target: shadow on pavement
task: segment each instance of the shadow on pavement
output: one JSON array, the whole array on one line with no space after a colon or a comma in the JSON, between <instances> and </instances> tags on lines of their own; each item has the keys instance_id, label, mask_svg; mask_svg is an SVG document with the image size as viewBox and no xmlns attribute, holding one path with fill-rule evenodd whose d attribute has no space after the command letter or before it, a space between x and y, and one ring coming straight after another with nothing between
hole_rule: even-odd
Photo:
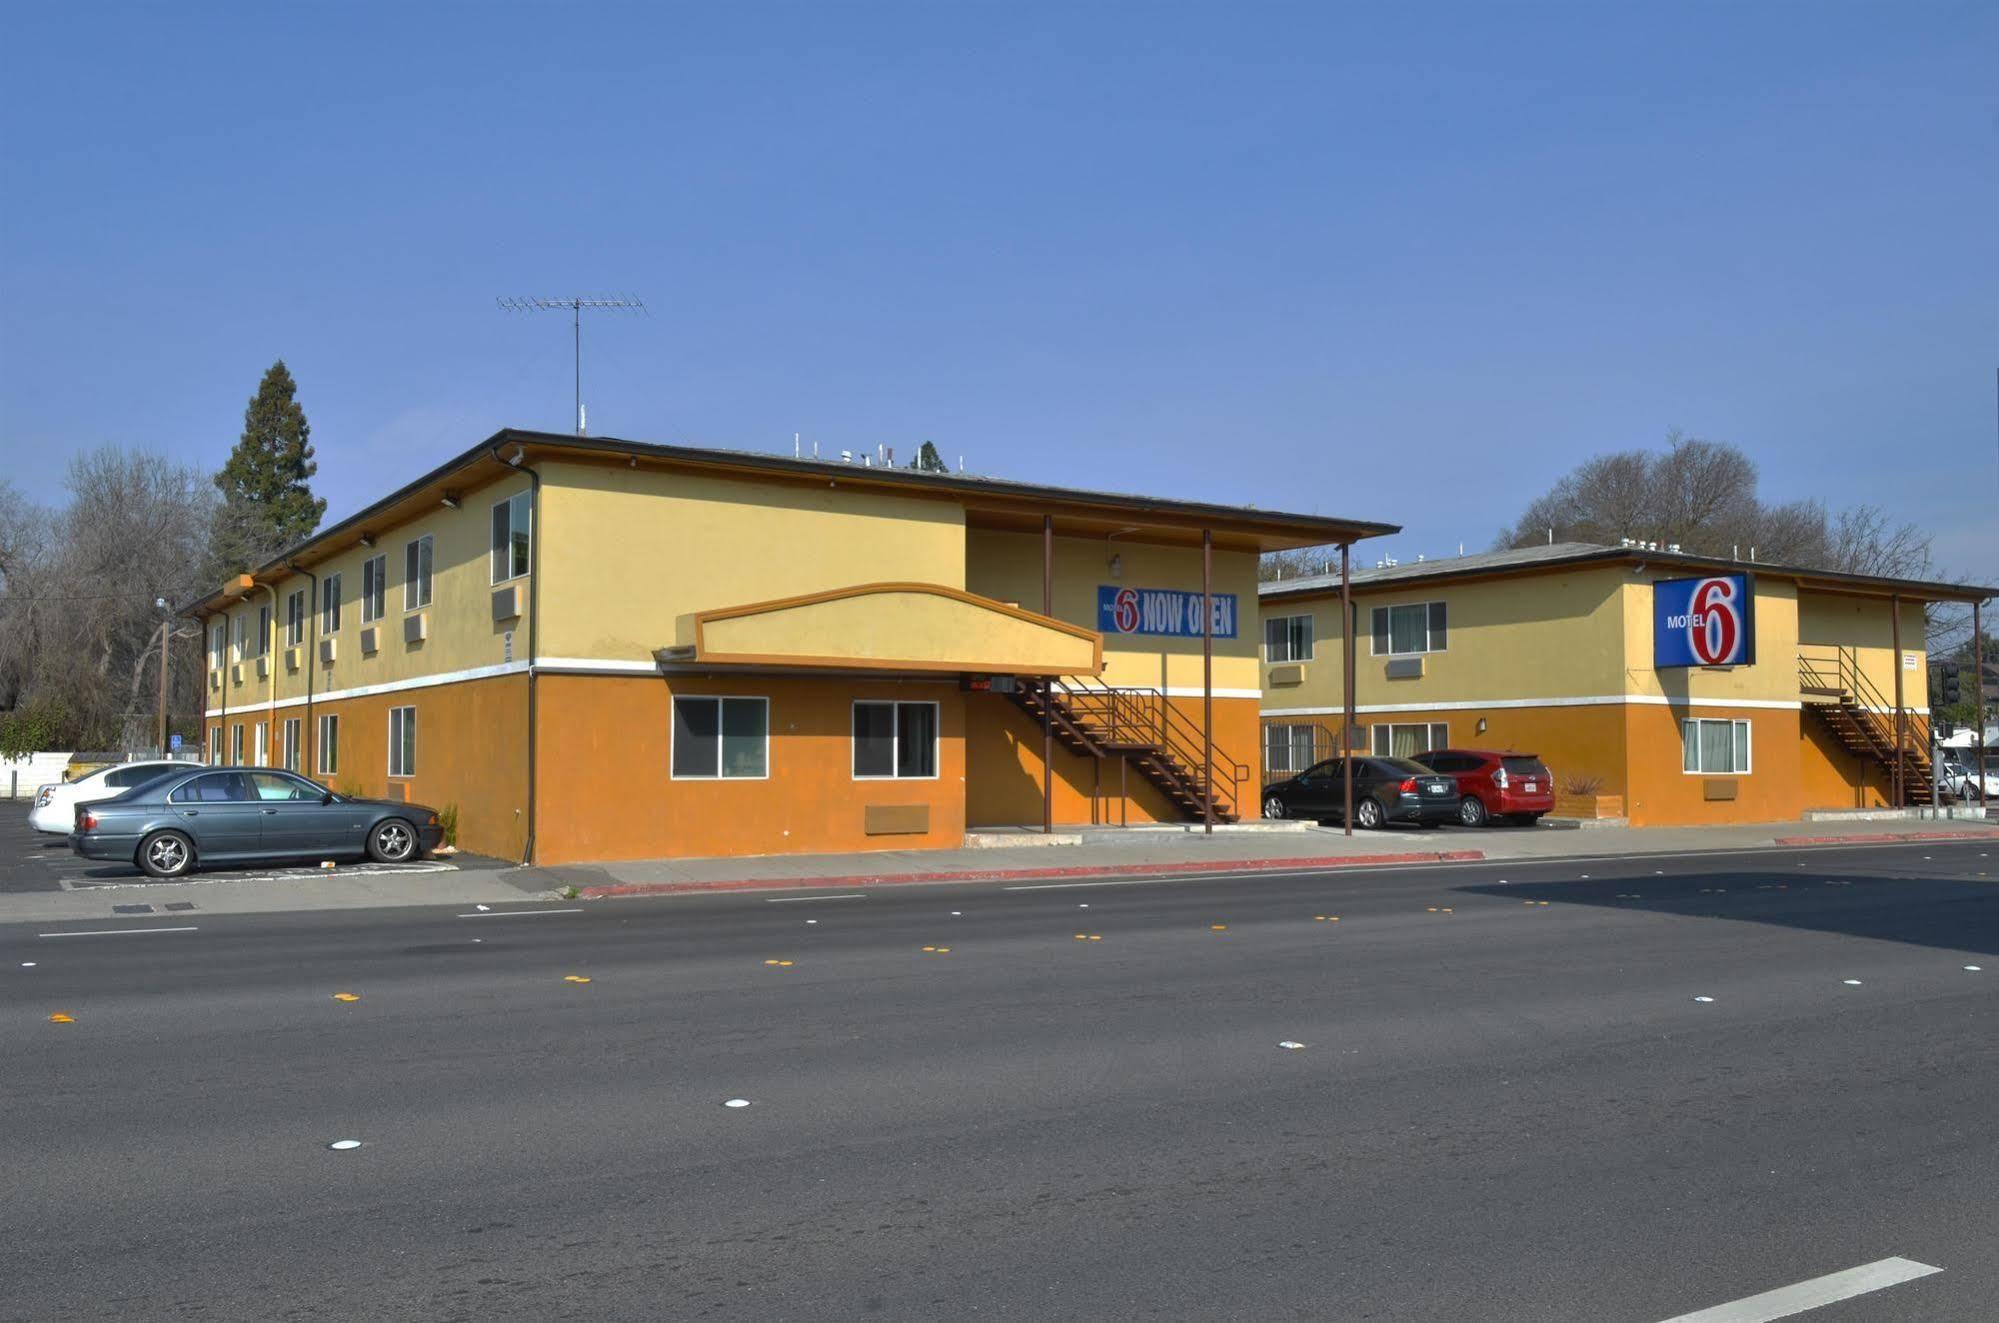
<instances>
[{"instance_id":1,"label":"shadow on pavement","mask_svg":"<svg viewBox=\"0 0 1999 1323\"><path fill-rule=\"evenodd\" d=\"M1575 905L1767 925L1986 954L1999 954L1999 882L1917 875L1895 876L1819 868L1808 870L1666 875L1460 887L1460 892L1509 901Z\"/></svg>"}]
</instances>

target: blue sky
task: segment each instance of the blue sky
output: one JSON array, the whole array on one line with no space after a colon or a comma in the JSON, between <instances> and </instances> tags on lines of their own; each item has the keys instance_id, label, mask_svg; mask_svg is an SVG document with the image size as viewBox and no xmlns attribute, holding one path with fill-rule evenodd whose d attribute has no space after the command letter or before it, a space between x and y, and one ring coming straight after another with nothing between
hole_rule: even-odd
<instances>
[{"instance_id":1,"label":"blue sky","mask_svg":"<svg viewBox=\"0 0 1999 1323\"><path fill-rule=\"evenodd\" d=\"M1934 530L1943 568L1999 582L1999 79L1999 9L1991 5L822 5L17 6L0 61L0 451L16 485L53 497L66 455L105 442L152 445L212 468L224 457L261 370L282 355L299 379L335 517L502 425L569 427L572 391L567 318L498 312L498 294L636 293L652 313L586 325L585 395L595 433L788 452L795 431L831 450L934 441L996 475L1386 519L1409 526L1387 549L1408 557L1486 545L1527 500L1592 452L1659 442L1670 427L1742 445L1762 466L1766 496L1875 501Z\"/></svg>"}]
</instances>

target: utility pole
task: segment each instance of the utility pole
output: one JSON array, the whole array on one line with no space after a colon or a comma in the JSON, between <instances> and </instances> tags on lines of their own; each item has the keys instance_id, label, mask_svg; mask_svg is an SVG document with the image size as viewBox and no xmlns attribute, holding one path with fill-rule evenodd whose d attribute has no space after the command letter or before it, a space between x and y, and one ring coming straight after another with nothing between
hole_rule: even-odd
<instances>
[{"instance_id":1,"label":"utility pole","mask_svg":"<svg viewBox=\"0 0 1999 1323\"><path fill-rule=\"evenodd\" d=\"M160 627L161 637L160 650L157 728L159 756L163 759L167 757L168 751L167 714L168 688L169 641L171 633L171 616L163 616ZM169 605L164 597L157 597L155 603L155 608L163 612L167 611Z\"/></svg>"},{"instance_id":2,"label":"utility pole","mask_svg":"<svg viewBox=\"0 0 1999 1323\"><path fill-rule=\"evenodd\" d=\"M580 389L581 360L580 341L581 310L590 309L646 312L644 302L636 298L593 298L572 296L563 298L499 298L495 301L502 310L523 312L561 310L571 310L573 326L575 387L575 429L578 436L586 434L586 420Z\"/></svg>"}]
</instances>

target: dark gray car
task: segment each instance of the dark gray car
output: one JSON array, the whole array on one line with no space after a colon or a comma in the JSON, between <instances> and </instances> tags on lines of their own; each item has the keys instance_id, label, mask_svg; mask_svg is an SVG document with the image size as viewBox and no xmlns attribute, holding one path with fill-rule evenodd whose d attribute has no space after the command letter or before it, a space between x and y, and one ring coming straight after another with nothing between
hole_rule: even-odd
<instances>
[{"instance_id":1,"label":"dark gray car","mask_svg":"<svg viewBox=\"0 0 1999 1323\"><path fill-rule=\"evenodd\" d=\"M369 858L383 862L406 862L441 844L442 829L436 812L420 805L343 797L291 772L269 768L210 768L157 779L114 798L79 806L69 844L77 854L90 859L132 862L154 877L175 877L201 865L298 858Z\"/></svg>"}]
</instances>

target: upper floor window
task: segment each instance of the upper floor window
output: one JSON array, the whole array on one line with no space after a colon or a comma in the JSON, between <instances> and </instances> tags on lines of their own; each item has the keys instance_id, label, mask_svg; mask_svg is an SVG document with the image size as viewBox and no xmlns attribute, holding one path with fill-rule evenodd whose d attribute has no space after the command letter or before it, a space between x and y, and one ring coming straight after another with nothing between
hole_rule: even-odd
<instances>
[{"instance_id":1,"label":"upper floor window","mask_svg":"<svg viewBox=\"0 0 1999 1323\"><path fill-rule=\"evenodd\" d=\"M295 647L301 645L304 639L305 621L307 612L305 591L301 589L288 594L286 601L286 647Z\"/></svg>"},{"instance_id":2,"label":"upper floor window","mask_svg":"<svg viewBox=\"0 0 1999 1323\"><path fill-rule=\"evenodd\" d=\"M1437 601L1372 608L1372 650L1373 655L1406 655L1446 650L1446 603Z\"/></svg>"},{"instance_id":3,"label":"upper floor window","mask_svg":"<svg viewBox=\"0 0 1999 1323\"><path fill-rule=\"evenodd\" d=\"M531 534L531 493L524 491L493 505L492 512L491 571L493 583L497 583L527 574L530 568Z\"/></svg>"},{"instance_id":4,"label":"upper floor window","mask_svg":"<svg viewBox=\"0 0 1999 1323\"><path fill-rule=\"evenodd\" d=\"M380 619L385 612L386 554L375 556L364 562L362 584L362 622L366 624Z\"/></svg>"},{"instance_id":5,"label":"upper floor window","mask_svg":"<svg viewBox=\"0 0 1999 1323\"><path fill-rule=\"evenodd\" d=\"M227 645L227 631L225 623L217 622L210 631L210 662L212 667L218 670L223 666L226 657Z\"/></svg>"},{"instance_id":6,"label":"upper floor window","mask_svg":"<svg viewBox=\"0 0 1999 1323\"><path fill-rule=\"evenodd\" d=\"M263 656L268 649L272 622L272 612L269 605L258 606L256 636L253 641L250 655L254 657Z\"/></svg>"},{"instance_id":7,"label":"upper floor window","mask_svg":"<svg viewBox=\"0 0 1999 1323\"><path fill-rule=\"evenodd\" d=\"M428 606L432 600L433 538L427 535L405 544L404 610L413 610Z\"/></svg>"},{"instance_id":8,"label":"upper floor window","mask_svg":"<svg viewBox=\"0 0 1999 1323\"><path fill-rule=\"evenodd\" d=\"M1314 649L1313 618L1308 614L1267 618L1264 623L1266 660L1273 663L1306 661L1312 658Z\"/></svg>"},{"instance_id":9,"label":"upper floor window","mask_svg":"<svg viewBox=\"0 0 1999 1323\"><path fill-rule=\"evenodd\" d=\"M241 614L231 617L233 653L235 658L240 660L247 656L246 647L247 617Z\"/></svg>"},{"instance_id":10,"label":"upper floor window","mask_svg":"<svg viewBox=\"0 0 1999 1323\"><path fill-rule=\"evenodd\" d=\"M339 631L341 621L342 597L342 582L340 573L326 575L320 586L320 632L325 636Z\"/></svg>"}]
</instances>

